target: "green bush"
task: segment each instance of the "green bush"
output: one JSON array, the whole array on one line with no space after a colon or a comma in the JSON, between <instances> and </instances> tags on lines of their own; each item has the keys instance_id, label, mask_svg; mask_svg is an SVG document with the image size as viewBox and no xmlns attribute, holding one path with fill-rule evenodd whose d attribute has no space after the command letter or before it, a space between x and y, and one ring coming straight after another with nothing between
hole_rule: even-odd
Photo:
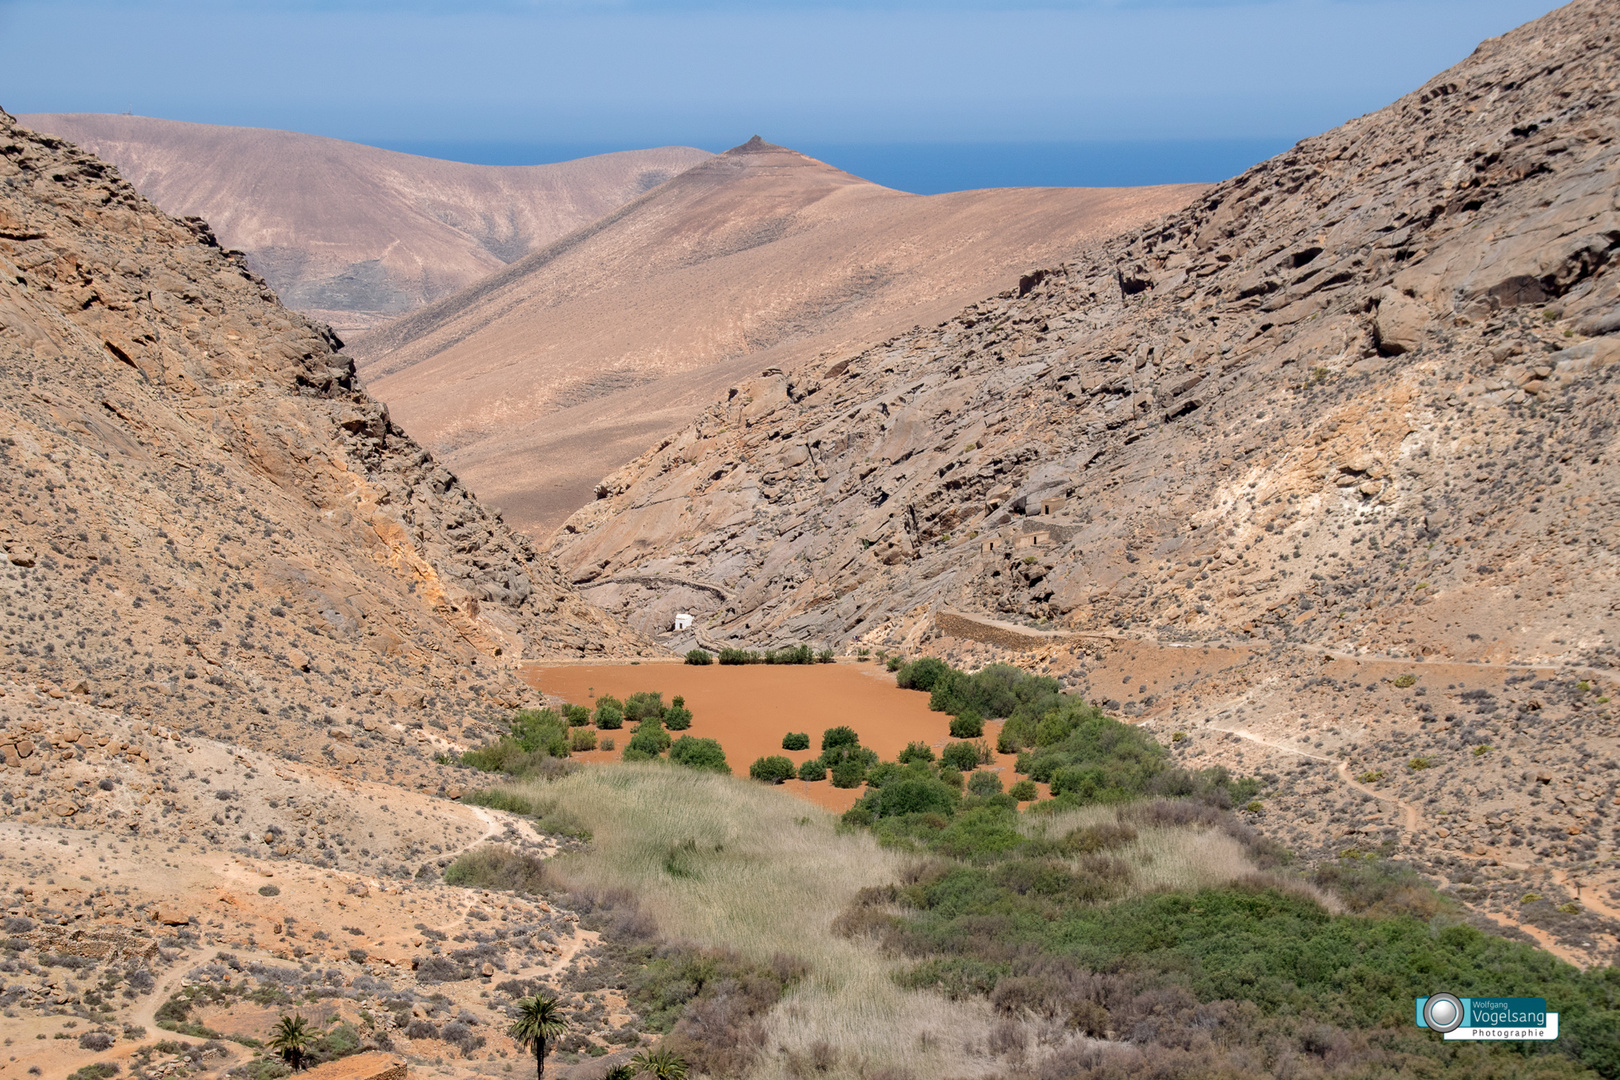
<instances>
[{"instance_id":1,"label":"green bush","mask_svg":"<svg viewBox=\"0 0 1620 1080\"><path fill-rule=\"evenodd\" d=\"M1003 785L999 776L992 772L980 770L972 773L967 780L967 789L970 794L977 796L984 797L1001 794L1003 790Z\"/></svg>"},{"instance_id":2,"label":"green bush","mask_svg":"<svg viewBox=\"0 0 1620 1080\"><path fill-rule=\"evenodd\" d=\"M538 893L542 891L545 876L543 862L534 856L496 845L489 845L463 853L445 869L443 879L447 885L470 888L496 889Z\"/></svg>"},{"instance_id":3,"label":"green bush","mask_svg":"<svg viewBox=\"0 0 1620 1080\"><path fill-rule=\"evenodd\" d=\"M718 741L710 738L699 738L683 735L673 743L669 751L669 757L672 762L691 768L727 774L731 772L723 749Z\"/></svg>"},{"instance_id":4,"label":"green bush","mask_svg":"<svg viewBox=\"0 0 1620 1080\"><path fill-rule=\"evenodd\" d=\"M623 719L623 703L611 695L603 694L597 701L595 712L595 723L597 728L603 730L616 730L622 727Z\"/></svg>"},{"instance_id":5,"label":"green bush","mask_svg":"<svg viewBox=\"0 0 1620 1080\"><path fill-rule=\"evenodd\" d=\"M825 730L821 741L821 749L823 754L839 748L859 746L859 736L853 729L847 726L839 726Z\"/></svg>"},{"instance_id":6,"label":"green bush","mask_svg":"<svg viewBox=\"0 0 1620 1080\"><path fill-rule=\"evenodd\" d=\"M546 758L566 758L569 754L568 723L562 715L549 708L521 710L514 715L508 732L492 743L488 742L459 755L459 764L487 772L502 772L513 775L525 775L543 766Z\"/></svg>"},{"instance_id":7,"label":"green bush","mask_svg":"<svg viewBox=\"0 0 1620 1080\"><path fill-rule=\"evenodd\" d=\"M564 715L569 726L574 727L589 725L591 721L591 710L585 706L576 704L566 704L564 708Z\"/></svg>"},{"instance_id":8,"label":"green bush","mask_svg":"<svg viewBox=\"0 0 1620 1080\"><path fill-rule=\"evenodd\" d=\"M819 759L812 759L800 764L797 775L800 780L813 782L825 779L828 771L824 763Z\"/></svg>"},{"instance_id":9,"label":"green bush","mask_svg":"<svg viewBox=\"0 0 1620 1080\"><path fill-rule=\"evenodd\" d=\"M588 726L574 728L571 733L570 740L570 750L574 752L584 752L596 749L597 743L597 732Z\"/></svg>"},{"instance_id":10,"label":"green bush","mask_svg":"<svg viewBox=\"0 0 1620 1080\"><path fill-rule=\"evenodd\" d=\"M937 769L937 774L941 780L949 785L959 792L963 789L965 780L963 772L947 762L942 761Z\"/></svg>"},{"instance_id":11,"label":"green bush","mask_svg":"<svg viewBox=\"0 0 1620 1080\"><path fill-rule=\"evenodd\" d=\"M682 731L689 729L694 717L692 712L684 707L682 699L678 698L666 711L664 717L664 724L669 730Z\"/></svg>"},{"instance_id":12,"label":"green bush","mask_svg":"<svg viewBox=\"0 0 1620 1080\"><path fill-rule=\"evenodd\" d=\"M1008 794L1021 802L1035 800L1038 795L1038 789L1033 781L1025 779L1013 784L1008 790Z\"/></svg>"},{"instance_id":13,"label":"green bush","mask_svg":"<svg viewBox=\"0 0 1620 1080\"><path fill-rule=\"evenodd\" d=\"M973 771L980 763L989 761L988 748L977 742L955 742L947 745L941 755L941 760L959 771L966 773Z\"/></svg>"},{"instance_id":14,"label":"green bush","mask_svg":"<svg viewBox=\"0 0 1620 1080\"><path fill-rule=\"evenodd\" d=\"M79 1068L70 1075L68 1080L105 1080L118 1074L121 1066L114 1062L94 1062Z\"/></svg>"},{"instance_id":15,"label":"green bush","mask_svg":"<svg viewBox=\"0 0 1620 1080\"><path fill-rule=\"evenodd\" d=\"M685 663L690 665L701 666L711 665L714 661L713 655L703 648L695 648L685 653Z\"/></svg>"},{"instance_id":16,"label":"green bush","mask_svg":"<svg viewBox=\"0 0 1620 1080\"><path fill-rule=\"evenodd\" d=\"M671 737L657 719L647 719L636 728L626 748L625 760L642 760L642 758L629 756L632 751L652 757L661 756L671 746Z\"/></svg>"},{"instance_id":17,"label":"green bush","mask_svg":"<svg viewBox=\"0 0 1620 1080\"><path fill-rule=\"evenodd\" d=\"M623 718L625 722L639 724L649 719L663 720L667 709L663 702L661 692L638 692L630 695L623 705Z\"/></svg>"},{"instance_id":18,"label":"green bush","mask_svg":"<svg viewBox=\"0 0 1620 1080\"><path fill-rule=\"evenodd\" d=\"M891 655L885 659L885 667L890 672L898 672L905 662L902 657L895 655Z\"/></svg>"},{"instance_id":19,"label":"green bush","mask_svg":"<svg viewBox=\"0 0 1620 1080\"><path fill-rule=\"evenodd\" d=\"M926 764L918 763L901 769L880 786L869 789L855 805L863 812L846 819L852 825L864 816L867 823L885 818L919 814L929 814L946 817L954 814L960 801L959 791L942 780Z\"/></svg>"},{"instance_id":20,"label":"green bush","mask_svg":"<svg viewBox=\"0 0 1620 1080\"><path fill-rule=\"evenodd\" d=\"M903 689L913 689L927 692L931 692L939 682L947 677L952 670L945 662L933 657L925 657L902 665L897 669L896 678L897 686Z\"/></svg>"},{"instance_id":21,"label":"green bush","mask_svg":"<svg viewBox=\"0 0 1620 1080\"><path fill-rule=\"evenodd\" d=\"M280 891L279 887L273 884L267 884L260 887L258 891L261 896L272 897L279 895Z\"/></svg>"},{"instance_id":22,"label":"green bush","mask_svg":"<svg viewBox=\"0 0 1620 1080\"><path fill-rule=\"evenodd\" d=\"M865 781L867 770L867 763L859 757L851 756L838 762L830 768L831 782L833 787L846 789L860 787Z\"/></svg>"},{"instance_id":23,"label":"green bush","mask_svg":"<svg viewBox=\"0 0 1620 1080\"><path fill-rule=\"evenodd\" d=\"M781 745L783 749L793 751L805 750L809 748L810 741L807 733L790 733L784 735Z\"/></svg>"},{"instance_id":24,"label":"green bush","mask_svg":"<svg viewBox=\"0 0 1620 1080\"><path fill-rule=\"evenodd\" d=\"M748 650L735 648L722 648L719 653L718 662L722 665L749 665L763 662L763 658L757 653Z\"/></svg>"},{"instance_id":25,"label":"green bush","mask_svg":"<svg viewBox=\"0 0 1620 1080\"><path fill-rule=\"evenodd\" d=\"M749 774L752 779L766 783L779 784L794 777L796 770L791 760L781 755L773 755L759 757L750 767Z\"/></svg>"},{"instance_id":26,"label":"green bush","mask_svg":"<svg viewBox=\"0 0 1620 1080\"><path fill-rule=\"evenodd\" d=\"M984 734L984 721L982 717L976 710L970 708L951 718L949 725L949 733L952 738L965 739L978 739Z\"/></svg>"},{"instance_id":27,"label":"green bush","mask_svg":"<svg viewBox=\"0 0 1620 1080\"><path fill-rule=\"evenodd\" d=\"M899 763L904 764L914 762L933 763L935 759L935 754L933 750L928 744L918 741L912 741L901 751L897 758Z\"/></svg>"},{"instance_id":28,"label":"green bush","mask_svg":"<svg viewBox=\"0 0 1620 1080\"><path fill-rule=\"evenodd\" d=\"M823 649L817 656L817 662L823 664L833 664L836 660L836 653L831 649Z\"/></svg>"}]
</instances>

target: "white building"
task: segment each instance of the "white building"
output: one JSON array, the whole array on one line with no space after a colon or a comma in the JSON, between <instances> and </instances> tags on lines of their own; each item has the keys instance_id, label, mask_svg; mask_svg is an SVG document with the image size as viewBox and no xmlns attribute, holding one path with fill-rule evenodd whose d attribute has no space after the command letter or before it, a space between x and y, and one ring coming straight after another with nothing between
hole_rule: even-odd
<instances>
[{"instance_id":1,"label":"white building","mask_svg":"<svg viewBox=\"0 0 1620 1080\"><path fill-rule=\"evenodd\" d=\"M693 621L693 616L688 613L677 613L674 620L673 630L678 632L687 630L691 628Z\"/></svg>"}]
</instances>

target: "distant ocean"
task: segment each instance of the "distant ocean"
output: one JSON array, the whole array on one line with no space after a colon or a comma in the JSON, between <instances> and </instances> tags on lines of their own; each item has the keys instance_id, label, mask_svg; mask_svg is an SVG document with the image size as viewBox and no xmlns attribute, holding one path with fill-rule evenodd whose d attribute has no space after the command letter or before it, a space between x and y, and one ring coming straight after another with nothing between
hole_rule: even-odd
<instances>
[{"instance_id":1,"label":"distant ocean","mask_svg":"<svg viewBox=\"0 0 1620 1080\"><path fill-rule=\"evenodd\" d=\"M1025 143L801 143L792 148L879 184L920 195L994 187L1041 186L1110 187L1223 180L1289 148L1297 140L1282 137L1269 139L1238 139ZM552 143L395 141L374 144L402 152L477 164L520 165L547 163L638 147L580 143Z\"/></svg>"}]
</instances>

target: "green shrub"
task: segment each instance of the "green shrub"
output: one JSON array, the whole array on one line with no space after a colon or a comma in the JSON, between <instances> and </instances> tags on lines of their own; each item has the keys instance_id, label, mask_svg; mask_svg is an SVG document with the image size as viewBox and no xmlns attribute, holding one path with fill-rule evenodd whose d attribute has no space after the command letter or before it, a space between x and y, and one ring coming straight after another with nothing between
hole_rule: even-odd
<instances>
[{"instance_id":1,"label":"green shrub","mask_svg":"<svg viewBox=\"0 0 1620 1080\"><path fill-rule=\"evenodd\" d=\"M778 651L769 651L765 654L764 662L768 664L799 665L808 665L816 662L816 655L809 645L801 645Z\"/></svg>"},{"instance_id":2,"label":"green shrub","mask_svg":"<svg viewBox=\"0 0 1620 1080\"><path fill-rule=\"evenodd\" d=\"M280 891L279 887L273 884L267 884L260 887L258 891L261 896L272 897L279 895Z\"/></svg>"},{"instance_id":3,"label":"green shrub","mask_svg":"<svg viewBox=\"0 0 1620 1080\"><path fill-rule=\"evenodd\" d=\"M574 752L584 752L596 749L597 743L597 731L587 726L574 728L571 733L570 740L570 750Z\"/></svg>"},{"instance_id":4,"label":"green shrub","mask_svg":"<svg viewBox=\"0 0 1620 1080\"><path fill-rule=\"evenodd\" d=\"M999 776L992 772L980 770L972 773L967 780L967 789L970 794L977 796L984 797L1001 794L1003 790L1003 785Z\"/></svg>"},{"instance_id":5,"label":"green shrub","mask_svg":"<svg viewBox=\"0 0 1620 1080\"><path fill-rule=\"evenodd\" d=\"M813 782L825 779L828 771L824 763L819 759L812 759L800 764L797 775L800 780Z\"/></svg>"},{"instance_id":6,"label":"green shrub","mask_svg":"<svg viewBox=\"0 0 1620 1080\"><path fill-rule=\"evenodd\" d=\"M496 889L540 893L544 883L544 867L542 861L531 855L496 845L487 845L462 854L445 869L443 879L447 885L469 888Z\"/></svg>"},{"instance_id":7,"label":"green shrub","mask_svg":"<svg viewBox=\"0 0 1620 1080\"><path fill-rule=\"evenodd\" d=\"M603 730L616 730L622 727L623 719L623 703L613 696L605 693L597 701L595 712L595 723L597 728Z\"/></svg>"},{"instance_id":8,"label":"green shrub","mask_svg":"<svg viewBox=\"0 0 1620 1080\"><path fill-rule=\"evenodd\" d=\"M718 662L722 665L743 665L754 664L763 662L763 658L757 653L748 650L735 648L722 648L719 653Z\"/></svg>"},{"instance_id":9,"label":"green shrub","mask_svg":"<svg viewBox=\"0 0 1620 1080\"><path fill-rule=\"evenodd\" d=\"M569 726L574 727L589 725L591 721L591 710L585 706L576 704L566 704L564 708L564 715Z\"/></svg>"},{"instance_id":10,"label":"green shrub","mask_svg":"<svg viewBox=\"0 0 1620 1080\"><path fill-rule=\"evenodd\" d=\"M805 750L809 748L810 741L807 733L790 733L784 735L781 745L783 749L793 751Z\"/></svg>"},{"instance_id":11,"label":"green shrub","mask_svg":"<svg viewBox=\"0 0 1620 1080\"><path fill-rule=\"evenodd\" d=\"M846 820L855 825L857 818L865 816L869 822L886 818L922 814L932 814L943 818L954 814L961 798L958 790L942 780L925 765L919 763L902 769L880 787L869 789L856 804L864 813Z\"/></svg>"},{"instance_id":12,"label":"green shrub","mask_svg":"<svg viewBox=\"0 0 1620 1080\"><path fill-rule=\"evenodd\" d=\"M941 755L941 761L964 773L973 771L983 761L989 761L988 748L977 742L955 742L947 745Z\"/></svg>"},{"instance_id":13,"label":"green shrub","mask_svg":"<svg viewBox=\"0 0 1620 1080\"><path fill-rule=\"evenodd\" d=\"M912 689L929 692L951 673L951 669L945 662L933 657L925 657L902 665L897 669L896 678L897 686L903 689Z\"/></svg>"},{"instance_id":14,"label":"green shrub","mask_svg":"<svg viewBox=\"0 0 1620 1080\"><path fill-rule=\"evenodd\" d=\"M1410 674L1404 674L1393 680L1393 685L1399 688L1407 688L1415 685L1417 681L1417 676Z\"/></svg>"},{"instance_id":15,"label":"green shrub","mask_svg":"<svg viewBox=\"0 0 1620 1080\"><path fill-rule=\"evenodd\" d=\"M982 717L977 711L970 708L959 715L951 718L949 725L949 733L951 737L961 739L979 739L984 733L984 721Z\"/></svg>"},{"instance_id":16,"label":"green shrub","mask_svg":"<svg viewBox=\"0 0 1620 1080\"><path fill-rule=\"evenodd\" d=\"M825 730L821 742L821 749L824 755L830 751L842 748L859 746L859 736L853 729L847 726L839 726Z\"/></svg>"},{"instance_id":17,"label":"green shrub","mask_svg":"<svg viewBox=\"0 0 1620 1080\"><path fill-rule=\"evenodd\" d=\"M749 774L752 779L766 783L779 784L794 777L796 770L791 760L781 755L773 755L759 757L750 767Z\"/></svg>"},{"instance_id":18,"label":"green shrub","mask_svg":"<svg viewBox=\"0 0 1620 1080\"><path fill-rule=\"evenodd\" d=\"M632 751L652 757L661 756L671 746L671 737L658 720L649 718L641 723L635 730L626 748L626 760L642 760L642 758L629 756Z\"/></svg>"},{"instance_id":19,"label":"green shrub","mask_svg":"<svg viewBox=\"0 0 1620 1080\"><path fill-rule=\"evenodd\" d=\"M913 762L921 762L927 764L933 763L935 759L935 754L933 750L928 744L918 741L912 741L901 751L897 758L899 763L906 764Z\"/></svg>"},{"instance_id":20,"label":"green shrub","mask_svg":"<svg viewBox=\"0 0 1620 1080\"><path fill-rule=\"evenodd\" d=\"M898 672L905 662L902 657L895 655L891 655L885 659L885 667L890 672Z\"/></svg>"},{"instance_id":21,"label":"green shrub","mask_svg":"<svg viewBox=\"0 0 1620 1080\"><path fill-rule=\"evenodd\" d=\"M830 768L831 782L833 787L846 789L859 787L865 782L868 766L861 758L852 756L840 761Z\"/></svg>"},{"instance_id":22,"label":"green shrub","mask_svg":"<svg viewBox=\"0 0 1620 1080\"><path fill-rule=\"evenodd\" d=\"M689 729L694 717L692 712L679 703L682 699L676 698L677 703L670 706L666 711L664 717L664 724L669 730L682 731Z\"/></svg>"},{"instance_id":23,"label":"green shrub","mask_svg":"<svg viewBox=\"0 0 1620 1080\"><path fill-rule=\"evenodd\" d=\"M1038 796L1038 790L1034 782L1026 778L1013 784L1008 790L1008 794L1021 802L1034 801Z\"/></svg>"},{"instance_id":24,"label":"green shrub","mask_svg":"<svg viewBox=\"0 0 1620 1080\"><path fill-rule=\"evenodd\" d=\"M695 648L685 653L685 663L690 665L701 666L711 665L714 661L714 657L707 650L700 648Z\"/></svg>"},{"instance_id":25,"label":"green shrub","mask_svg":"<svg viewBox=\"0 0 1620 1080\"><path fill-rule=\"evenodd\" d=\"M947 762L942 762L937 768L937 774L942 781L958 791L963 789L965 780L964 773Z\"/></svg>"},{"instance_id":26,"label":"green shrub","mask_svg":"<svg viewBox=\"0 0 1620 1080\"><path fill-rule=\"evenodd\" d=\"M569 754L568 723L562 715L549 708L520 710L511 719L509 731L494 742L487 742L459 755L459 764L487 772L502 772L512 775L525 775L543 767L547 758L566 758Z\"/></svg>"},{"instance_id":27,"label":"green shrub","mask_svg":"<svg viewBox=\"0 0 1620 1080\"><path fill-rule=\"evenodd\" d=\"M731 772L723 749L717 740L710 738L699 738L683 735L673 743L669 751L669 757L672 762L691 768L727 774Z\"/></svg>"},{"instance_id":28,"label":"green shrub","mask_svg":"<svg viewBox=\"0 0 1620 1080\"><path fill-rule=\"evenodd\" d=\"M68 1080L105 1080L118 1074L121 1066L114 1062L92 1062L76 1070L69 1076Z\"/></svg>"},{"instance_id":29,"label":"green shrub","mask_svg":"<svg viewBox=\"0 0 1620 1080\"><path fill-rule=\"evenodd\" d=\"M661 692L638 692L630 695L623 705L623 718L625 722L639 724L649 719L663 720L667 710L663 702Z\"/></svg>"},{"instance_id":30,"label":"green shrub","mask_svg":"<svg viewBox=\"0 0 1620 1080\"><path fill-rule=\"evenodd\" d=\"M817 656L818 663L825 664L833 664L836 660L836 653L831 649L823 649Z\"/></svg>"}]
</instances>

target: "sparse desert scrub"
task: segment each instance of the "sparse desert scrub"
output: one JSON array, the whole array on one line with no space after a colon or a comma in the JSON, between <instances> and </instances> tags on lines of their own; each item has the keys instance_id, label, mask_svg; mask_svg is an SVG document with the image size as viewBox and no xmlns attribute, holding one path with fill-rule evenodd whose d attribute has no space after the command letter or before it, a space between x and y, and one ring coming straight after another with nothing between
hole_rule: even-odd
<instances>
[{"instance_id":1,"label":"sparse desert scrub","mask_svg":"<svg viewBox=\"0 0 1620 1080\"><path fill-rule=\"evenodd\" d=\"M910 857L881 847L868 833L840 831L833 816L743 779L643 762L582 771L553 783L522 785L513 790L538 801L553 800L583 821L595 836L590 850L559 856L548 865L572 890L626 890L635 895L666 937L703 947L725 948L762 964L783 953L805 962L810 972L765 1019L766 1047L785 1046L789 1054L762 1054L752 1076L787 1076L785 1059L794 1054L807 1059L817 1042L838 1048L837 1061L824 1076L837 1079L879 1069L909 1069L915 1075L984 1075L997 1064L987 1053L962 1054L963 1041L984 1047L990 1028L990 1010L985 1002L952 1002L929 990L907 990L894 982L895 960L831 932L832 921L863 888L882 886L904 876Z\"/></svg>"}]
</instances>

